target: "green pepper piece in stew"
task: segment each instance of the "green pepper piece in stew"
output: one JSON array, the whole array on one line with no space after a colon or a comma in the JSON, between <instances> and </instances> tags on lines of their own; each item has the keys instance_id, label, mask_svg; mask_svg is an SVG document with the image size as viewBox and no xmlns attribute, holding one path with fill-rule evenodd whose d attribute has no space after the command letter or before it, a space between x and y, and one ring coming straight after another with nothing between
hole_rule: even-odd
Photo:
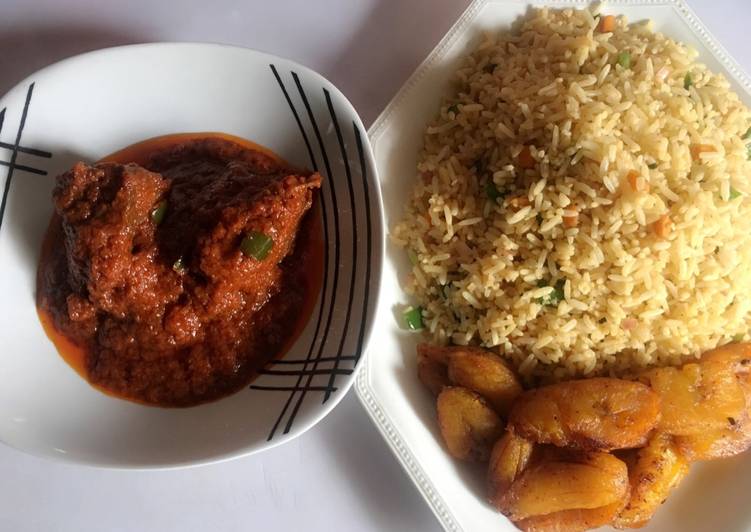
<instances>
[{"instance_id":1,"label":"green pepper piece in stew","mask_svg":"<svg viewBox=\"0 0 751 532\"><path fill-rule=\"evenodd\" d=\"M240 247L242 253L248 257L252 257L258 260L264 260L274 245L271 237L261 232L251 230L241 242Z\"/></svg>"}]
</instances>

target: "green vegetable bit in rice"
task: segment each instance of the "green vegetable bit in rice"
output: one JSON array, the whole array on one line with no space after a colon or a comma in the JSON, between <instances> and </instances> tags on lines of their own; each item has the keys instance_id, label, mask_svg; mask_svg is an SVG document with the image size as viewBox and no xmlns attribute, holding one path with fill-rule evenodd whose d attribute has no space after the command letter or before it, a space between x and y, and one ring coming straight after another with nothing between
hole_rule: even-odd
<instances>
[{"instance_id":1,"label":"green vegetable bit in rice","mask_svg":"<svg viewBox=\"0 0 751 532\"><path fill-rule=\"evenodd\" d=\"M631 54L628 52L621 52L618 56L617 61L620 66L625 69L629 69L631 65Z\"/></svg>"},{"instance_id":2,"label":"green vegetable bit in rice","mask_svg":"<svg viewBox=\"0 0 751 532\"><path fill-rule=\"evenodd\" d=\"M485 192L488 198L494 201L499 198L503 197L503 192L496 186L494 182L490 181L485 185Z\"/></svg>"},{"instance_id":3,"label":"green vegetable bit in rice","mask_svg":"<svg viewBox=\"0 0 751 532\"><path fill-rule=\"evenodd\" d=\"M565 280L560 278L555 284L552 291L544 297L537 298L536 301L540 304L546 306L557 307L560 302L565 298L564 292ZM542 280L537 283L537 287L543 287L550 286L546 281Z\"/></svg>"},{"instance_id":4,"label":"green vegetable bit in rice","mask_svg":"<svg viewBox=\"0 0 751 532\"><path fill-rule=\"evenodd\" d=\"M406 310L403 315L405 325L407 329L412 330L418 330L423 329L422 308L418 306L419 307L410 307Z\"/></svg>"},{"instance_id":5,"label":"green vegetable bit in rice","mask_svg":"<svg viewBox=\"0 0 751 532\"><path fill-rule=\"evenodd\" d=\"M697 52L651 30L650 24L630 24L622 17L609 19L608 31L597 29L599 17L587 10L534 9L512 28L489 33L458 69L443 106L426 128L417 166L434 177L428 182L417 178L402 221L392 228L392 240L408 249L420 249L420 265L406 281L405 289L430 318L428 334L434 342L493 347L526 378L561 379L622 370L647 364L678 364L685 358L731 341L734 332L751 330L751 202L746 200L744 176L751 176L747 145L751 143L751 113L723 77L697 62Z\"/></svg>"},{"instance_id":6,"label":"green vegetable bit in rice","mask_svg":"<svg viewBox=\"0 0 751 532\"><path fill-rule=\"evenodd\" d=\"M684 89L688 90L693 84L693 79L692 74L689 72L685 74L684 81Z\"/></svg>"},{"instance_id":7,"label":"green vegetable bit in rice","mask_svg":"<svg viewBox=\"0 0 751 532\"><path fill-rule=\"evenodd\" d=\"M407 255L410 262L415 267L418 263L418 258L417 254L414 250L410 249L407 250Z\"/></svg>"}]
</instances>

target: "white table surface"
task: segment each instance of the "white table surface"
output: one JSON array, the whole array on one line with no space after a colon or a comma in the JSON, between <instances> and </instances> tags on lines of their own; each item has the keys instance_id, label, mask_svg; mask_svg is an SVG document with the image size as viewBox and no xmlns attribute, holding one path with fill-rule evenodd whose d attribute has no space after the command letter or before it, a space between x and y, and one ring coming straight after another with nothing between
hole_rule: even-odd
<instances>
[{"instance_id":1,"label":"white table surface","mask_svg":"<svg viewBox=\"0 0 751 532\"><path fill-rule=\"evenodd\" d=\"M321 424L293 442L264 453L222 464L179 471L155 472L118 472L65 465L33 457L0 445L0 532L53 531L223 532L228 531L438 531L437 522L367 417L352 391ZM242 45L289 57L322 73L349 97L368 126L415 68L462 12L469 0L296 0L177 1L133 0L118 3L106 0L0 0L0 94L36 69L73 54L102 47L148 41L209 41ZM691 6L747 72L751 70L751 46L748 41L751 6L749 0L688 0Z\"/></svg>"}]
</instances>

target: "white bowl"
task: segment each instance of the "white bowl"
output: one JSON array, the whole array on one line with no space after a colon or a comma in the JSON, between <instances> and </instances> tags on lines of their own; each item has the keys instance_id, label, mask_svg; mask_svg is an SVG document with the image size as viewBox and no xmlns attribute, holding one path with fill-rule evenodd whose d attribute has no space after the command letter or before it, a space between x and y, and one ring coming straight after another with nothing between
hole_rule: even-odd
<instances>
[{"instance_id":1,"label":"white bowl","mask_svg":"<svg viewBox=\"0 0 751 532\"><path fill-rule=\"evenodd\" d=\"M5 161L0 164L0 189L4 196L0 215L0 355L0 441L31 453L92 465L129 468L171 467L211 462L259 451L295 438L325 416L343 396L354 380L354 371L370 335L378 296L383 248L381 203L374 162L362 122L346 98L324 77L291 61L246 49L218 45L185 43L136 45L103 50L71 58L36 72L0 99L0 151ZM327 231L326 278L309 323L287 355L247 388L216 402L185 409L167 409L144 406L105 395L91 387L62 360L43 331L35 311L35 276L42 236L52 211L51 192L54 177L78 160L93 161L132 143L166 133L216 131L243 137L270 148L293 165L316 168L324 175L323 202Z\"/></svg>"},{"instance_id":2,"label":"white bowl","mask_svg":"<svg viewBox=\"0 0 751 532\"><path fill-rule=\"evenodd\" d=\"M483 531L516 530L512 524L485 502L484 468L459 463L448 455L441 443L436 421L434 400L416 378L415 346L420 336L400 331L394 318L393 305L407 301L399 284L411 267L403 249L387 245L380 304L373 333L379 340L378 349L372 348L357 379L356 390L366 409L446 530L479 532ZM463 58L477 45L483 31L508 27L531 6L587 7L589 1L563 0L531 1L475 0L398 93L369 130L381 181L386 228L390 228L403 216L406 199L410 197L425 126L437 113L450 78ZM671 495L644 530L675 531L745 530L751 526L751 517L746 500L751 487L751 453L731 459L694 465L687 479ZM751 106L751 85L748 78L681 0L607 0L604 13L625 14L631 22L651 17L657 30L691 45L699 52L700 60L716 72L723 72L746 104Z\"/></svg>"}]
</instances>

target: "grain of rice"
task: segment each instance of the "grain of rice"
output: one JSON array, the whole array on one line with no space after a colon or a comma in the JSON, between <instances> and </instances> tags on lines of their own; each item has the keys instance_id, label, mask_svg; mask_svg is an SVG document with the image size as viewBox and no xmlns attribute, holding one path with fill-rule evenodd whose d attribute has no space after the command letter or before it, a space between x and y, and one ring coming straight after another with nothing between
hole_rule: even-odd
<instances>
[{"instance_id":1,"label":"grain of rice","mask_svg":"<svg viewBox=\"0 0 751 532\"><path fill-rule=\"evenodd\" d=\"M465 227L469 226L474 225L483 221L484 217L475 217L473 218L469 218L461 221L454 225L458 228L461 227Z\"/></svg>"},{"instance_id":2,"label":"grain of rice","mask_svg":"<svg viewBox=\"0 0 751 532\"><path fill-rule=\"evenodd\" d=\"M531 210L530 206L523 207L513 214L507 219L507 223L511 225L518 223L522 220L529 214Z\"/></svg>"}]
</instances>

